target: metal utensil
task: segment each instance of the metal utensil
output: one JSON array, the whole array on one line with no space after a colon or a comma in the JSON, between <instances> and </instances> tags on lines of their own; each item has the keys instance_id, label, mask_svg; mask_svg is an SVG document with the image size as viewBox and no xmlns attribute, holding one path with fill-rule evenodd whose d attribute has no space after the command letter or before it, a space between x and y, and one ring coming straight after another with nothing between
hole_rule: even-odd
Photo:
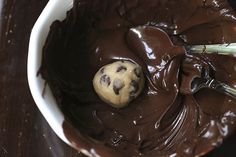
<instances>
[{"instance_id":1,"label":"metal utensil","mask_svg":"<svg viewBox=\"0 0 236 157\"><path fill-rule=\"evenodd\" d=\"M215 90L221 93L223 93L235 99L236 99L236 89L231 87L226 84L216 80L209 77L204 78L200 78L196 77L198 78L194 78L191 83L191 93L194 93L198 91L203 88L210 88ZM233 44L224 44L206 45L199 45L187 46L186 49L188 52L195 53L205 53L203 52L210 53L214 53L228 55L234 55L234 51L236 55L236 43L231 43Z\"/></svg>"},{"instance_id":2,"label":"metal utensil","mask_svg":"<svg viewBox=\"0 0 236 157\"><path fill-rule=\"evenodd\" d=\"M193 45L187 46L185 47L188 52L197 53L205 53L203 52L210 53L215 53L227 55L233 55L235 54L236 56L236 43L232 43L230 44L220 44L204 45Z\"/></svg>"},{"instance_id":3,"label":"metal utensil","mask_svg":"<svg viewBox=\"0 0 236 157\"><path fill-rule=\"evenodd\" d=\"M210 77L206 78L199 78L197 77L193 79L191 83L191 91L189 92L194 93L195 93L201 89L204 88L208 88L213 89L219 92L227 95L235 99L236 99L236 89L232 88L226 84L211 78Z\"/></svg>"}]
</instances>

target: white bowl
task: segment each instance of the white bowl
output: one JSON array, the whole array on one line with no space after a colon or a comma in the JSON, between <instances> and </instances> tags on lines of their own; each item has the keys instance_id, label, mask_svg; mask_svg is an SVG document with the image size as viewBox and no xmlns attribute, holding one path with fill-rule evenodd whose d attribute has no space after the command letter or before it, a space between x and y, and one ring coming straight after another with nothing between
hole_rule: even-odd
<instances>
[{"instance_id":1,"label":"white bowl","mask_svg":"<svg viewBox=\"0 0 236 157\"><path fill-rule=\"evenodd\" d=\"M73 0L50 0L43 11L39 17L32 30L30 38L28 53L27 73L30 90L32 94L34 100L39 109L51 127L58 136L65 142L70 145L71 145L65 136L62 126L64 120L64 116L58 107L50 89L46 86L44 97L42 94L44 90L45 84L45 80L42 79L40 75L36 76L41 64L42 54L42 50L48 34L51 24L56 20L63 20L66 16L66 12L72 8L73 4Z\"/></svg>"},{"instance_id":2,"label":"white bowl","mask_svg":"<svg viewBox=\"0 0 236 157\"><path fill-rule=\"evenodd\" d=\"M62 125L65 119L63 114L57 105L55 98L54 98L50 89L47 85L45 90L45 80L39 75L38 77L37 74L41 65L43 47L50 29L51 24L56 20L61 20L65 19L67 11L71 9L73 5L73 0L50 0L36 22L32 30L30 38L28 54L27 73L29 86L34 100L40 111L51 127L54 131L64 142L73 147L73 144L69 142L64 133ZM85 150L81 150L85 155L92 156ZM228 51L229 45L227 45L226 54ZM236 43L231 47L235 49ZM202 46L194 48L202 48ZM43 91L45 92L43 96ZM222 44L220 47L222 48Z\"/></svg>"}]
</instances>

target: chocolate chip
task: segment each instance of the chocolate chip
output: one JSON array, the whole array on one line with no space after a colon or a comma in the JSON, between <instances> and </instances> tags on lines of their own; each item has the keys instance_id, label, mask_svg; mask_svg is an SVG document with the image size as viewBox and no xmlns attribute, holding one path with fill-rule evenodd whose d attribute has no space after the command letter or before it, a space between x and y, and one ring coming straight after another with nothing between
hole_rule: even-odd
<instances>
[{"instance_id":1,"label":"chocolate chip","mask_svg":"<svg viewBox=\"0 0 236 157\"><path fill-rule=\"evenodd\" d=\"M119 95L119 92L125 85L123 81L119 79L115 79L113 83L113 90L116 95Z\"/></svg>"},{"instance_id":2,"label":"chocolate chip","mask_svg":"<svg viewBox=\"0 0 236 157\"><path fill-rule=\"evenodd\" d=\"M101 74L103 74L105 69L104 66L100 71Z\"/></svg>"},{"instance_id":3,"label":"chocolate chip","mask_svg":"<svg viewBox=\"0 0 236 157\"><path fill-rule=\"evenodd\" d=\"M135 68L134 71L135 75L139 78L141 77L141 69L139 68Z\"/></svg>"},{"instance_id":4,"label":"chocolate chip","mask_svg":"<svg viewBox=\"0 0 236 157\"><path fill-rule=\"evenodd\" d=\"M138 91L139 89L139 85L137 81L133 80L132 80L130 84L131 86L131 90L130 94L131 96L135 95Z\"/></svg>"},{"instance_id":5,"label":"chocolate chip","mask_svg":"<svg viewBox=\"0 0 236 157\"><path fill-rule=\"evenodd\" d=\"M120 72L125 72L127 69L127 67L123 66L119 66L116 71L117 73Z\"/></svg>"},{"instance_id":6,"label":"chocolate chip","mask_svg":"<svg viewBox=\"0 0 236 157\"><path fill-rule=\"evenodd\" d=\"M110 82L110 77L106 75L102 75L100 79L100 83L105 85L108 86L110 85L111 81Z\"/></svg>"}]
</instances>

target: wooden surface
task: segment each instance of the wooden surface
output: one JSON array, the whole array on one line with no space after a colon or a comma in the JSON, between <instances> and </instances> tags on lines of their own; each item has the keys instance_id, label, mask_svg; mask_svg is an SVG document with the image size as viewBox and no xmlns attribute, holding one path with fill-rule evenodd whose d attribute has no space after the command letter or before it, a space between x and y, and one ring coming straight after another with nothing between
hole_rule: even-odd
<instances>
[{"instance_id":1,"label":"wooden surface","mask_svg":"<svg viewBox=\"0 0 236 157\"><path fill-rule=\"evenodd\" d=\"M27 82L26 65L27 61L28 45L30 33L32 27L40 13L46 4L47 0L0 0L0 12L1 10L0 29L1 32L0 37L0 157L74 157L79 156L77 152L72 149L65 144L58 138L56 136L43 117L36 106L31 96Z\"/></svg>"},{"instance_id":2,"label":"wooden surface","mask_svg":"<svg viewBox=\"0 0 236 157\"><path fill-rule=\"evenodd\" d=\"M79 157L80 155L75 151L65 144L55 135L39 111L32 98L28 87L26 69L28 45L30 33L32 27L40 13L46 4L47 0L0 0L0 10L1 14L0 21L0 94L0 157ZM231 157L236 156L236 137L234 136L222 147L212 153L207 157Z\"/></svg>"}]
</instances>

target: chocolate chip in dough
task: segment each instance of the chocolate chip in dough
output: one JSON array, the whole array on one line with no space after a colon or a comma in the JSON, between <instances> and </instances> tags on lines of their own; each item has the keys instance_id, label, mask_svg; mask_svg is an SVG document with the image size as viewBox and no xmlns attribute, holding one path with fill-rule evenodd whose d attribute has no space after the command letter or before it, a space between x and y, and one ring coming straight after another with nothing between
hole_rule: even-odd
<instances>
[{"instance_id":1,"label":"chocolate chip in dough","mask_svg":"<svg viewBox=\"0 0 236 157\"><path fill-rule=\"evenodd\" d=\"M109 86L111 82L110 79L110 77L106 75L102 75L100 79L100 83L104 85Z\"/></svg>"},{"instance_id":2,"label":"chocolate chip in dough","mask_svg":"<svg viewBox=\"0 0 236 157\"><path fill-rule=\"evenodd\" d=\"M133 80L132 80L130 84L131 85L131 89L132 89L130 93L132 95L136 94L137 93L139 89L139 85L137 81Z\"/></svg>"},{"instance_id":3,"label":"chocolate chip in dough","mask_svg":"<svg viewBox=\"0 0 236 157\"><path fill-rule=\"evenodd\" d=\"M123 81L119 79L115 79L113 83L113 90L116 95L119 95L120 90L125 86L124 82Z\"/></svg>"},{"instance_id":4,"label":"chocolate chip in dough","mask_svg":"<svg viewBox=\"0 0 236 157\"><path fill-rule=\"evenodd\" d=\"M139 68L135 68L134 71L135 75L139 78L141 77L141 69Z\"/></svg>"},{"instance_id":5,"label":"chocolate chip in dough","mask_svg":"<svg viewBox=\"0 0 236 157\"><path fill-rule=\"evenodd\" d=\"M101 74L103 74L105 69L104 66L100 71Z\"/></svg>"},{"instance_id":6,"label":"chocolate chip in dough","mask_svg":"<svg viewBox=\"0 0 236 157\"><path fill-rule=\"evenodd\" d=\"M117 73L120 72L124 72L128 69L124 66L119 66L116 71Z\"/></svg>"}]
</instances>

